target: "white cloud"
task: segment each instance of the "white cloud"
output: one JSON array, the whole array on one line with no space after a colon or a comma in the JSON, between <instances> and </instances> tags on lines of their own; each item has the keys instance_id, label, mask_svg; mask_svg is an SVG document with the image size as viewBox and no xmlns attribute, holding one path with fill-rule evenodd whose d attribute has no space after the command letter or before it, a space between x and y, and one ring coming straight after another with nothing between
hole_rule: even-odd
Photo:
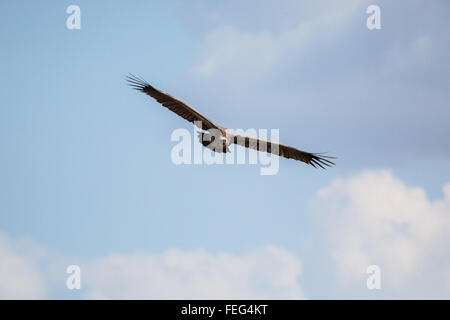
<instances>
[{"instance_id":1,"label":"white cloud","mask_svg":"<svg viewBox=\"0 0 450 320\"><path fill-rule=\"evenodd\" d=\"M16 239L0 234L0 299L37 299L57 297L83 297L89 299L245 299L300 299L304 297L299 281L301 273L301 263L295 255L279 247L268 246L240 255L225 253L209 253L203 250L185 251L176 249L158 253L143 252L132 254L114 254L86 261L49 254L41 247L29 240ZM81 291L69 291L66 287L66 266L76 263L81 266Z\"/></svg>"},{"instance_id":2,"label":"white cloud","mask_svg":"<svg viewBox=\"0 0 450 320\"><path fill-rule=\"evenodd\" d=\"M326 231L330 253L337 264L339 277L347 287L351 281L358 284L364 278L367 266L374 264L381 266L384 282L387 287L394 290L414 287L414 283L425 283L432 284L433 290L450 290L448 279L448 270L450 270L450 258L447 248L450 243L448 235L450 228L450 183L443 188L444 196L442 200L430 201L422 188L407 186L388 171L368 171L350 178L335 180L330 186L319 191L315 203L315 212L320 218L320 224Z\"/></svg>"},{"instance_id":3,"label":"white cloud","mask_svg":"<svg viewBox=\"0 0 450 320\"><path fill-rule=\"evenodd\" d=\"M29 240L16 239L0 234L0 298L26 298L67 297L82 297L90 299L132 299L297 299L305 297L300 281L302 270L301 261L292 253L276 246L268 246L241 254L174 249L159 253L145 252L126 254L118 253L85 261L48 254L46 250ZM327 290L335 288L338 298L349 292L352 297L361 297L367 290L365 286L367 266L374 264L381 266L383 297L417 298L446 297L450 294L450 256L447 249L450 244L450 183L443 187L443 199L431 201L427 197L423 189L406 185L386 170L364 172L349 178L334 180L330 186L317 191L313 212L322 229L317 236L314 254L320 255L319 239L325 238L325 254L331 256L330 272L335 274L339 285L331 281L322 289ZM65 269L69 263L81 265L82 291L74 293L67 290ZM311 269L306 277L314 275Z\"/></svg>"},{"instance_id":4,"label":"white cloud","mask_svg":"<svg viewBox=\"0 0 450 320\"><path fill-rule=\"evenodd\" d=\"M11 239L0 232L0 299L41 299L46 297L46 285L41 272L35 263L35 256L30 249L36 249L37 247L29 241L21 239Z\"/></svg>"},{"instance_id":5,"label":"white cloud","mask_svg":"<svg viewBox=\"0 0 450 320\"><path fill-rule=\"evenodd\" d=\"M292 254L281 248L270 246L241 256L224 253L211 254L204 251L190 251L172 250L159 254L148 254L112 255L98 260L87 266L84 273L88 288L87 298L130 299L216 299L299 299L304 297L298 280L301 272L301 265L298 259Z\"/></svg>"},{"instance_id":6,"label":"white cloud","mask_svg":"<svg viewBox=\"0 0 450 320\"><path fill-rule=\"evenodd\" d=\"M328 1L318 6L313 2L303 3L301 7L294 6L298 12L299 20L295 25L279 31L264 29L253 31L243 30L231 23L222 22L223 24L215 27L207 34L199 51L200 53L192 69L193 73L206 78L225 72L241 76L250 75L258 77L262 73L270 70L280 65L289 55L302 46L307 46L306 41L315 38L325 32L332 33L344 23L346 18L368 1L365 0L355 0L343 2ZM248 9L250 15L254 13L254 8L252 4ZM302 16L302 12L309 12L307 17ZM361 15L364 16L365 11L361 9ZM257 6L263 6L259 2ZM283 20L278 22L282 24Z\"/></svg>"}]
</instances>

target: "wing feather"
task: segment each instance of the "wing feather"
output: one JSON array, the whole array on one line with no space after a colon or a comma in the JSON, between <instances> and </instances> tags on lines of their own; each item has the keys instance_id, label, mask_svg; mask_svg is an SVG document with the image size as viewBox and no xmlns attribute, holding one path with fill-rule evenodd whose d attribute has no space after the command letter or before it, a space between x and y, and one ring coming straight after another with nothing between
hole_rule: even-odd
<instances>
[{"instance_id":1,"label":"wing feather","mask_svg":"<svg viewBox=\"0 0 450 320\"><path fill-rule=\"evenodd\" d=\"M154 99L165 107L186 120L197 125L201 129L205 130L214 129L222 130L223 131L222 127L214 123L209 119L198 111L189 105L185 102L172 96L167 93L157 89L152 86L143 79L131 74L126 76L126 80L131 87L137 90L145 93ZM201 123L201 127L196 124L200 121Z\"/></svg>"},{"instance_id":2,"label":"wing feather","mask_svg":"<svg viewBox=\"0 0 450 320\"><path fill-rule=\"evenodd\" d=\"M319 167L324 169L327 167L333 166L334 164L330 159L334 159L334 157L326 156L319 154L306 152L280 143L275 143L271 141L245 136L238 135L234 135L232 141L236 144L248 148L281 156L290 159L298 160L311 165L314 167Z\"/></svg>"}]
</instances>

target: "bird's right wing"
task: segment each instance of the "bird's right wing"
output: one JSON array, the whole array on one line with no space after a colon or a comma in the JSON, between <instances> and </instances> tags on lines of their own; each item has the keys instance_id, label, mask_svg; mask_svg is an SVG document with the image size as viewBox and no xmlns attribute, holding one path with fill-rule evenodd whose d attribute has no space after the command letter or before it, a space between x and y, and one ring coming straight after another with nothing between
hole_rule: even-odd
<instances>
[{"instance_id":1,"label":"bird's right wing","mask_svg":"<svg viewBox=\"0 0 450 320\"><path fill-rule=\"evenodd\" d=\"M185 102L172 96L167 93L157 89L152 86L144 80L140 78L130 74L126 78L130 86L137 90L145 93L156 100L165 107L183 118L188 121L195 124L195 125L204 130L215 129L223 131L225 129L220 126L214 123L205 116ZM199 122L201 122L201 127L199 126Z\"/></svg>"},{"instance_id":2,"label":"bird's right wing","mask_svg":"<svg viewBox=\"0 0 450 320\"><path fill-rule=\"evenodd\" d=\"M272 142L272 141L234 134L232 138L233 143L240 145L244 147L281 156L289 159L291 158L311 165L314 167L318 166L322 168L328 167L334 165L334 163L327 159L333 159L333 157L325 156L318 154L310 153L279 143Z\"/></svg>"}]
</instances>

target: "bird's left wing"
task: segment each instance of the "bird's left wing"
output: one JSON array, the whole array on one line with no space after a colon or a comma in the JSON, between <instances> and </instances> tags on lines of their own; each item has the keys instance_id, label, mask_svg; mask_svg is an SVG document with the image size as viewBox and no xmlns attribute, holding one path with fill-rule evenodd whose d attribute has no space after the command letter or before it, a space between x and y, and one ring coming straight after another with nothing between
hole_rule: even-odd
<instances>
[{"instance_id":1,"label":"bird's left wing","mask_svg":"<svg viewBox=\"0 0 450 320\"><path fill-rule=\"evenodd\" d=\"M129 85L135 89L145 93L156 100L165 107L190 122L193 123L201 129L206 130L212 129L225 130L221 126L217 125L205 116L185 102L172 96L167 93L157 89L152 86L144 80L131 74L125 77ZM198 125L201 121L201 127Z\"/></svg>"},{"instance_id":2,"label":"bird's left wing","mask_svg":"<svg viewBox=\"0 0 450 320\"><path fill-rule=\"evenodd\" d=\"M335 164L332 161L327 159L333 159L333 157L326 156L318 154L306 152L283 144L257 138L233 134L232 139L233 143L240 145L244 147L260 151L271 153L277 155L282 156L289 159L291 158L311 165L314 167L318 166L322 168L329 167Z\"/></svg>"}]
</instances>

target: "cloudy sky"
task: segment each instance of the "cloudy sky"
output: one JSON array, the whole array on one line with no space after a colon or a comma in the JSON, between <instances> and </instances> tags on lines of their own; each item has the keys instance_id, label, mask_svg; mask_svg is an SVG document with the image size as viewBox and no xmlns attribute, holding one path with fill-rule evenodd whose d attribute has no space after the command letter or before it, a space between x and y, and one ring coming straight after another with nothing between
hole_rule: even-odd
<instances>
[{"instance_id":1,"label":"cloudy sky","mask_svg":"<svg viewBox=\"0 0 450 320\"><path fill-rule=\"evenodd\" d=\"M450 298L450 125L449 2L356 0L285 1L135 1L131 2L81 1L18 1L0 3L0 74L0 143L0 298L199 298L335 299L340 298ZM324 172L292 160L280 159L278 175L260 176L259 165L174 165L170 156L175 143L170 138L174 129L185 128L193 132L192 125L125 85L124 77L129 72L139 74L156 87L183 99L227 128L279 129L280 141L312 152L326 151L338 157L335 167ZM66 8L74 3L81 8L81 30L68 30ZM366 7L374 4L381 8L381 30L368 30ZM67 290L68 265L81 267L81 290ZM381 290L367 289L367 267L373 265L381 269Z\"/></svg>"}]
</instances>

